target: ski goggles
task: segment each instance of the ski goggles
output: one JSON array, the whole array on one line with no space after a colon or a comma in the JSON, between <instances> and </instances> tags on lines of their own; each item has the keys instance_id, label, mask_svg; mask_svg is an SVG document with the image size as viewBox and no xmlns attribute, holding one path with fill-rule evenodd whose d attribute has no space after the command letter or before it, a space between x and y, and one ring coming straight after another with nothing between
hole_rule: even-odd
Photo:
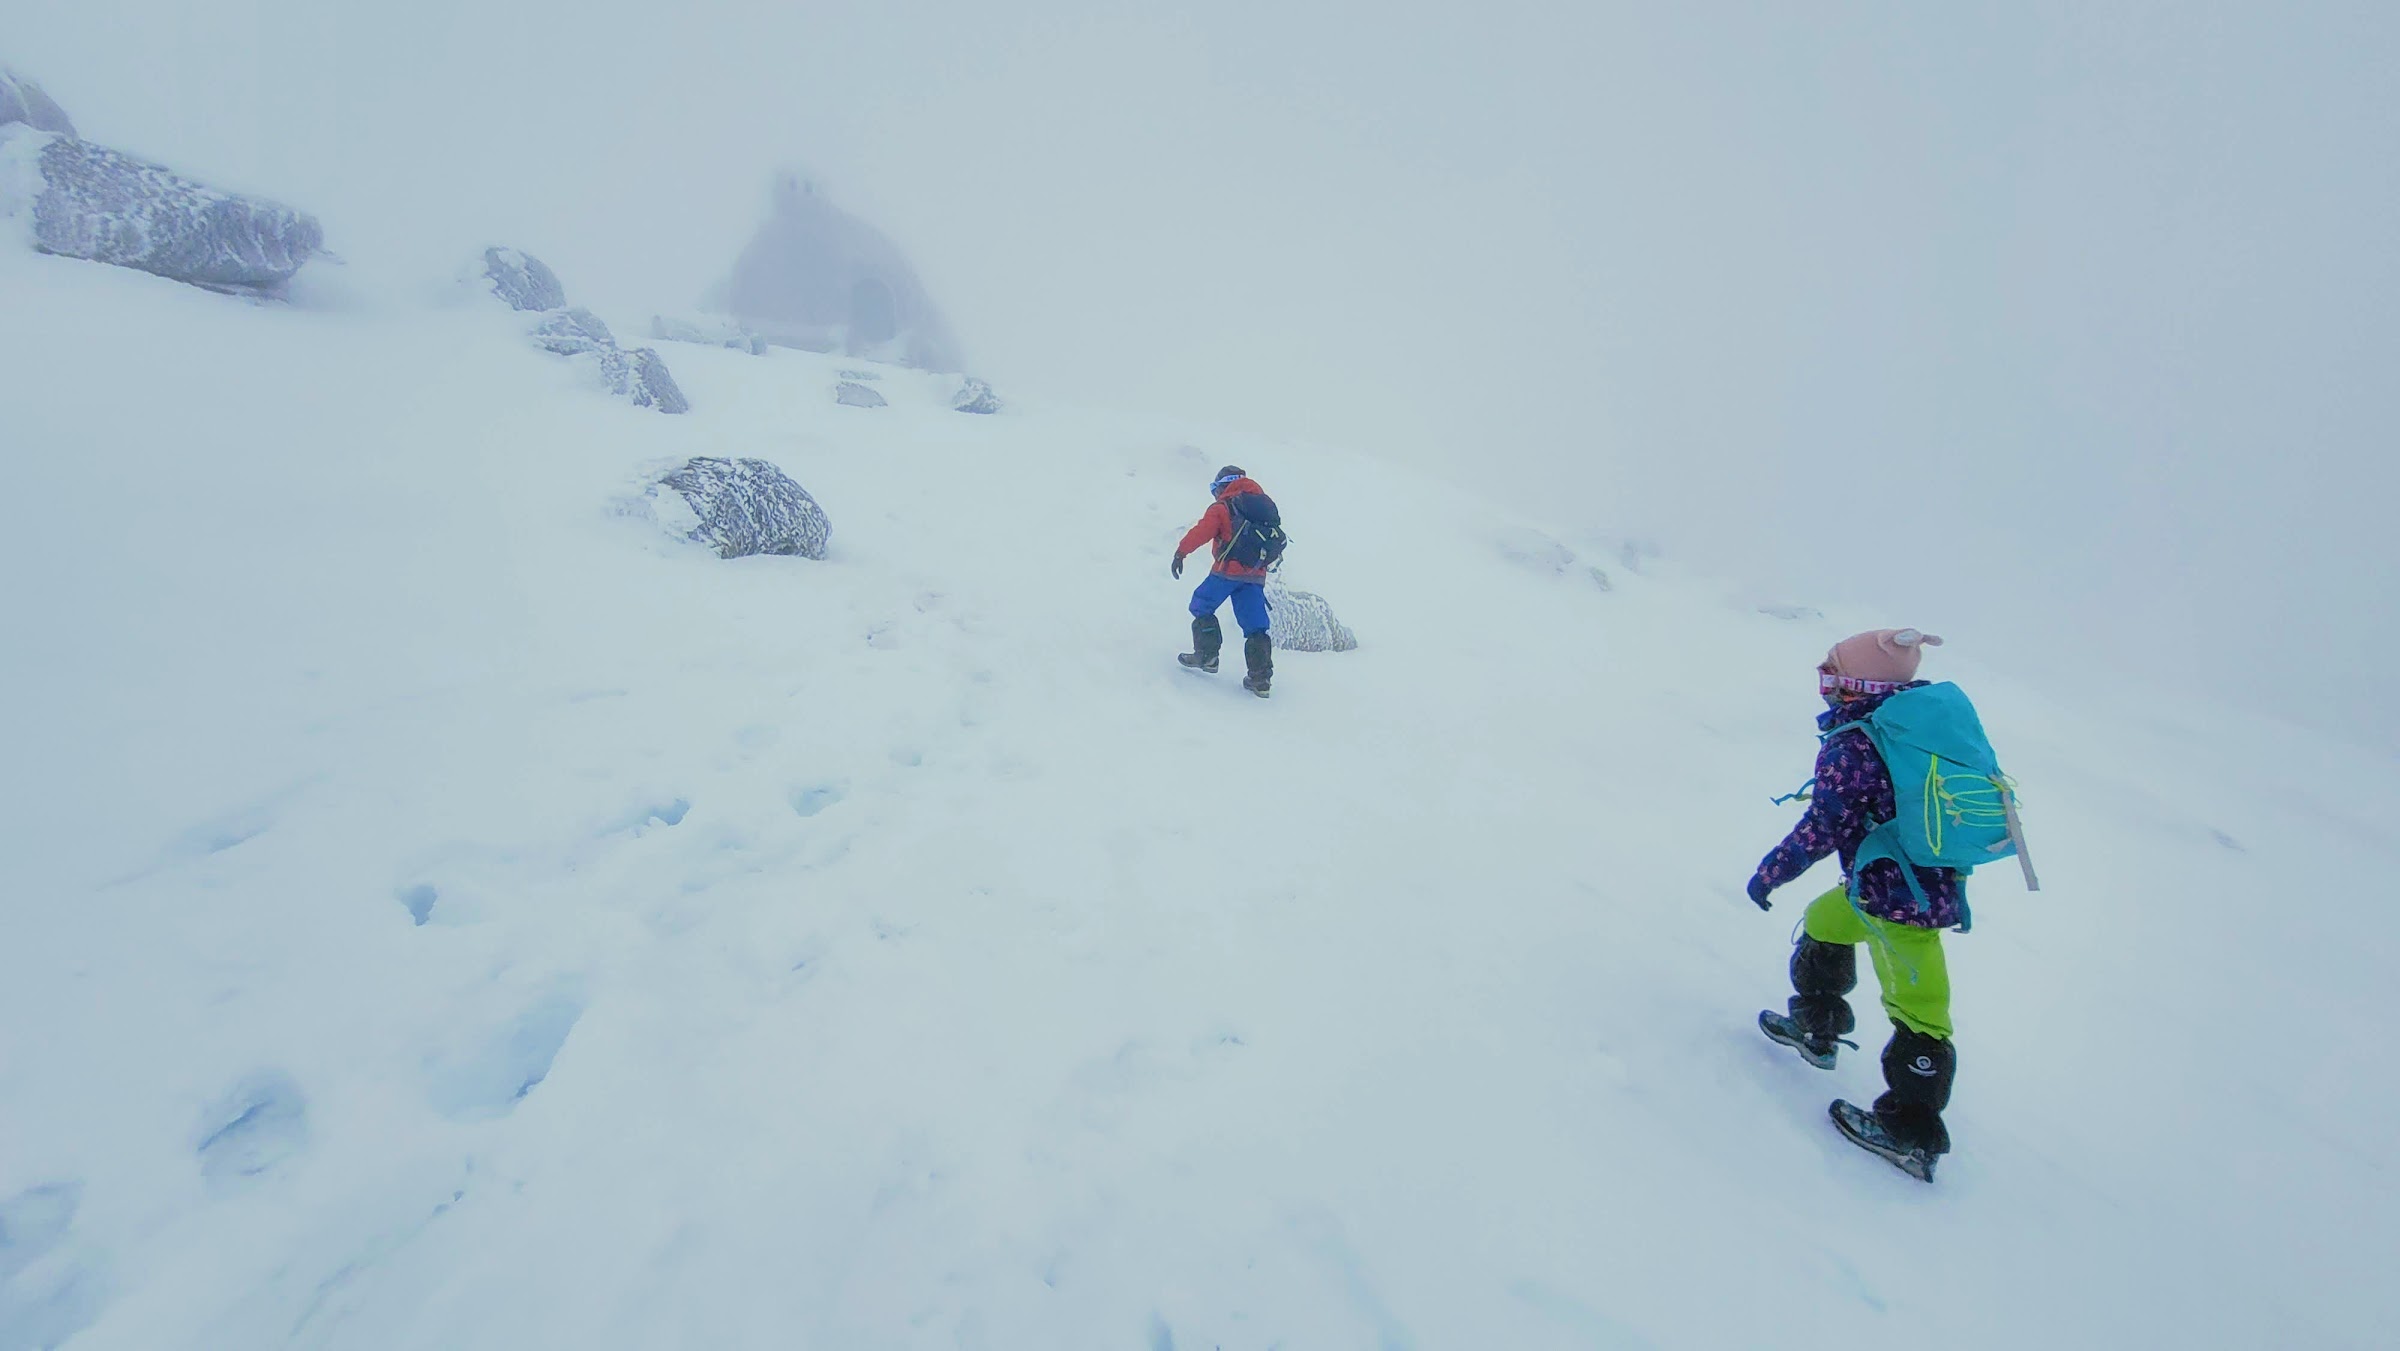
<instances>
[{"instance_id":1,"label":"ski goggles","mask_svg":"<svg viewBox=\"0 0 2400 1351\"><path fill-rule=\"evenodd\" d=\"M1210 487L1212 493L1220 491L1228 485L1240 480L1244 476L1239 474L1228 474L1213 480Z\"/></svg>"},{"instance_id":2,"label":"ski goggles","mask_svg":"<svg viewBox=\"0 0 2400 1351\"><path fill-rule=\"evenodd\" d=\"M1877 695L1894 693L1903 688L1905 682L1872 681L1843 676L1820 666L1818 670L1820 695L1847 693L1865 695Z\"/></svg>"}]
</instances>

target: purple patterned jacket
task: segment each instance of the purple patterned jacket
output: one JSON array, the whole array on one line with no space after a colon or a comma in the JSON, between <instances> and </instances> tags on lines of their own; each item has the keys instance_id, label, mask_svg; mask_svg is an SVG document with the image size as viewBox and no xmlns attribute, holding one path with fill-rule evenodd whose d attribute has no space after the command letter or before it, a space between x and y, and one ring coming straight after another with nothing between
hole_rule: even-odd
<instances>
[{"instance_id":1,"label":"purple patterned jacket","mask_svg":"<svg viewBox=\"0 0 2400 1351\"><path fill-rule=\"evenodd\" d=\"M1851 731L1825 739L1817 756L1813 792L1805 817L1760 864L1756 876L1771 890L1796 880L1818 861L1838 852L1848 881L1855 852L1871 829L1896 815L1896 800L1888 769L1863 731ZM1865 913L1892 922L1937 929L1957 926L1963 915L1963 886L1957 874L1950 869L1915 869L1930 906L1921 910L1901 874L1899 862L1876 860L1857 878L1857 903ZM1820 732L1866 717L1890 695L1866 697L1819 715ZM1903 688L1919 688L1928 682L1917 682Z\"/></svg>"}]
</instances>

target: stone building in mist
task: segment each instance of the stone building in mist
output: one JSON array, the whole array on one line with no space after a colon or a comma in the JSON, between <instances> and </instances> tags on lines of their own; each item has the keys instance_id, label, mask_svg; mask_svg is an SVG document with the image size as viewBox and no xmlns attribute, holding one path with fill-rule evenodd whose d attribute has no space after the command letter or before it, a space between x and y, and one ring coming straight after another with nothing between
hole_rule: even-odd
<instances>
[{"instance_id":1,"label":"stone building in mist","mask_svg":"<svg viewBox=\"0 0 2400 1351\"><path fill-rule=\"evenodd\" d=\"M810 180L788 172L777 179L769 216L737 259L729 277L708 297L708 308L732 316L773 344L895 363L937 372L959 372L964 362L951 331L899 249L873 227L837 207Z\"/></svg>"}]
</instances>

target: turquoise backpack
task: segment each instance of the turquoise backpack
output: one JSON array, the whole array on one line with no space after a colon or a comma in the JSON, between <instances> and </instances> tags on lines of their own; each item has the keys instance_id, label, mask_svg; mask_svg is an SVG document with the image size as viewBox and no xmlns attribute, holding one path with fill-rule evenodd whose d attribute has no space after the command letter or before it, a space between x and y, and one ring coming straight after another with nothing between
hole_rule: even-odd
<instances>
[{"instance_id":1,"label":"turquoise backpack","mask_svg":"<svg viewBox=\"0 0 2400 1351\"><path fill-rule=\"evenodd\" d=\"M1912 867L1954 869L1963 876L1978 865L2018 857L2029 889L2039 891L2017 814L2013 782L2002 772L1972 703L1955 684L1941 683L1896 692L1865 718L1835 726L1822 740L1856 729L1868 736L1890 772L1897 808L1894 819L1870 831L1852 861L1853 885L1870 861L1894 860L1919 907L1930 905ZM1962 894L1960 931L1972 925Z\"/></svg>"}]
</instances>

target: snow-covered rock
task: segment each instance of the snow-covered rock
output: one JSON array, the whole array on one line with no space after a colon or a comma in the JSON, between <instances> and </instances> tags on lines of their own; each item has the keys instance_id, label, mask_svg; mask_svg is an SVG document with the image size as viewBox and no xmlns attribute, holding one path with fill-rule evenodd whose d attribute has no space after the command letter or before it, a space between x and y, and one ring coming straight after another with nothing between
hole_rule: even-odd
<instances>
[{"instance_id":1,"label":"snow-covered rock","mask_svg":"<svg viewBox=\"0 0 2400 1351\"><path fill-rule=\"evenodd\" d=\"M1539 574L1563 576L1576 571L1581 560L1575 550L1547 533L1531 527L1517 526L1505 530L1494 539L1498 553L1513 564ZM1581 571L1601 592L1615 591L1615 581L1608 569L1595 564L1581 563Z\"/></svg>"},{"instance_id":2,"label":"snow-covered rock","mask_svg":"<svg viewBox=\"0 0 2400 1351\"><path fill-rule=\"evenodd\" d=\"M622 374L610 371L610 385L612 392L628 397L637 407L653 407L666 414L681 414L689 411L690 403L669 371L663 359L654 348L643 347L620 352Z\"/></svg>"},{"instance_id":3,"label":"snow-covered rock","mask_svg":"<svg viewBox=\"0 0 2400 1351\"><path fill-rule=\"evenodd\" d=\"M25 124L42 131L73 137L77 133L67 114L33 81L0 66L0 125Z\"/></svg>"},{"instance_id":4,"label":"snow-covered rock","mask_svg":"<svg viewBox=\"0 0 2400 1351\"><path fill-rule=\"evenodd\" d=\"M677 414L689 411L690 404L659 354L653 348L621 349L605 322L585 308L569 308L547 312L532 332L537 343L550 353L573 358L592 357L602 383L611 393L629 398L636 406L653 407L664 413Z\"/></svg>"},{"instance_id":5,"label":"snow-covered rock","mask_svg":"<svg viewBox=\"0 0 2400 1351\"><path fill-rule=\"evenodd\" d=\"M1620 562L1628 571L1637 575L1647 575L1655 564L1663 558L1663 551L1660 545L1653 540L1638 538L1617 540L1617 555Z\"/></svg>"},{"instance_id":6,"label":"snow-covered rock","mask_svg":"<svg viewBox=\"0 0 2400 1351\"><path fill-rule=\"evenodd\" d=\"M555 309L545 314L534 330L535 339L546 350L558 355L573 356L617 349L615 338L603 320L587 309L576 307Z\"/></svg>"},{"instance_id":7,"label":"snow-covered rock","mask_svg":"<svg viewBox=\"0 0 2400 1351\"><path fill-rule=\"evenodd\" d=\"M495 295L516 310L534 312L557 310L566 307L567 301L563 286L553 271L537 258L513 248L493 247L485 251L482 271Z\"/></svg>"},{"instance_id":8,"label":"snow-covered rock","mask_svg":"<svg viewBox=\"0 0 2400 1351\"><path fill-rule=\"evenodd\" d=\"M738 320L717 316L695 319L653 316L649 334L655 340L733 349L763 356L767 346L764 338L747 330Z\"/></svg>"},{"instance_id":9,"label":"snow-covered rock","mask_svg":"<svg viewBox=\"0 0 2400 1351\"><path fill-rule=\"evenodd\" d=\"M1292 588L1278 579L1270 579L1266 589L1270 615L1270 631L1274 645L1278 650L1314 652L1354 650L1359 645L1352 631L1337 620L1329 603L1317 594Z\"/></svg>"},{"instance_id":10,"label":"snow-covered rock","mask_svg":"<svg viewBox=\"0 0 2400 1351\"><path fill-rule=\"evenodd\" d=\"M952 400L953 410L965 413L986 415L998 413L1003 406L989 383L981 379L968 377Z\"/></svg>"},{"instance_id":11,"label":"snow-covered rock","mask_svg":"<svg viewBox=\"0 0 2400 1351\"><path fill-rule=\"evenodd\" d=\"M826 514L809 493L774 464L761 459L696 457L650 484L646 495L653 518L680 537L712 547L727 559L759 554L800 556L820 560L826 557L831 528Z\"/></svg>"},{"instance_id":12,"label":"snow-covered rock","mask_svg":"<svg viewBox=\"0 0 2400 1351\"><path fill-rule=\"evenodd\" d=\"M0 166L0 214L19 214L30 195L34 244L45 252L137 269L183 282L215 288L269 289L286 281L322 247L322 229L312 216L282 204L218 191L183 177L165 167L69 136L16 126L0 129L0 158L16 167Z\"/></svg>"},{"instance_id":13,"label":"snow-covered rock","mask_svg":"<svg viewBox=\"0 0 2400 1351\"><path fill-rule=\"evenodd\" d=\"M1577 558L1572 549L1548 535L1529 527L1516 527L1503 532L1495 542L1501 555L1516 564L1536 572L1563 574L1573 566Z\"/></svg>"},{"instance_id":14,"label":"snow-covered rock","mask_svg":"<svg viewBox=\"0 0 2400 1351\"><path fill-rule=\"evenodd\" d=\"M878 408L887 406L887 401L882 394L869 386L850 380L843 380L836 385L836 400L840 405L864 408Z\"/></svg>"}]
</instances>

